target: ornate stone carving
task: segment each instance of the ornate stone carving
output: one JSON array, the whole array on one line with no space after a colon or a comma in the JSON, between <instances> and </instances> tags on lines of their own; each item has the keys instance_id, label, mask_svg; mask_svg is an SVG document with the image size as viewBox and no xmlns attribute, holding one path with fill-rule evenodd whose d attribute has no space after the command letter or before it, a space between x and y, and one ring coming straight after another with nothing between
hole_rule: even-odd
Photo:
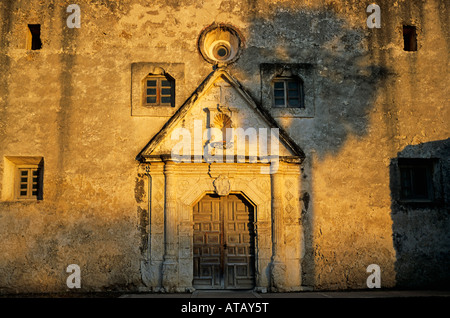
<instances>
[{"instance_id":1,"label":"ornate stone carving","mask_svg":"<svg viewBox=\"0 0 450 318\"><path fill-rule=\"evenodd\" d=\"M180 186L184 189L188 189L190 184L189 180L185 179L184 179L180 181Z\"/></svg>"},{"instance_id":2,"label":"ornate stone carving","mask_svg":"<svg viewBox=\"0 0 450 318\"><path fill-rule=\"evenodd\" d=\"M293 186L293 182L290 180L288 178L285 182L285 184L287 188L291 188Z\"/></svg>"},{"instance_id":3,"label":"ornate stone carving","mask_svg":"<svg viewBox=\"0 0 450 318\"><path fill-rule=\"evenodd\" d=\"M260 180L256 183L257 187L257 188L260 192L265 193L270 190L270 182L266 180Z\"/></svg>"},{"instance_id":4,"label":"ornate stone carving","mask_svg":"<svg viewBox=\"0 0 450 318\"><path fill-rule=\"evenodd\" d=\"M286 211L288 215L292 212L293 212L294 208L291 206L293 205L287 204L285 208L285 212Z\"/></svg>"},{"instance_id":5,"label":"ornate stone carving","mask_svg":"<svg viewBox=\"0 0 450 318\"><path fill-rule=\"evenodd\" d=\"M290 201L293 197L293 195L289 192L288 191L285 195L286 200Z\"/></svg>"},{"instance_id":6,"label":"ornate stone carving","mask_svg":"<svg viewBox=\"0 0 450 318\"><path fill-rule=\"evenodd\" d=\"M230 117L222 113L218 113L214 118L213 120L212 127L215 127L219 129L227 128L231 128L232 123Z\"/></svg>"},{"instance_id":7,"label":"ornate stone carving","mask_svg":"<svg viewBox=\"0 0 450 318\"><path fill-rule=\"evenodd\" d=\"M225 196L229 194L230 193L231 185L229 180L227 176L221 175L213 181L215 192L220 196Z\"/></svg>"}]
</instances>

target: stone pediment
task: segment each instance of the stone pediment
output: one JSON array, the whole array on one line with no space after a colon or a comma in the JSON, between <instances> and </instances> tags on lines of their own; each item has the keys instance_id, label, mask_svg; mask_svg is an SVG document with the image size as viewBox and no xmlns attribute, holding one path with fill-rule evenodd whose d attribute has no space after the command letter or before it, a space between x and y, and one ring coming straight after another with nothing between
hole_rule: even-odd
<instances>
[{"instance_id":1,"label":"stone pediment","mask_svg":"<svg viewBox=\"0 0 450 318\"><path fill-rule=\"evenodd\" d=\"M185 157L190 156L200 156L211 150L213 155L219 150L226 154L236 155L243 142L245 143L245 156L250 156L254 154L253 150L257 149L258 157L266 151L267 155L277 155L282 159L301 162L305 156L301 149L276 122L267 111L260 107L242 87L226 70L219 68L212 72L144 148L136 158L141 161L155 161L172 155L175 148L181 151ZM273 142L274 138L278 139L276 147ZM182 139L184 146L179 146Z\"/></svg>"}]
</instances>

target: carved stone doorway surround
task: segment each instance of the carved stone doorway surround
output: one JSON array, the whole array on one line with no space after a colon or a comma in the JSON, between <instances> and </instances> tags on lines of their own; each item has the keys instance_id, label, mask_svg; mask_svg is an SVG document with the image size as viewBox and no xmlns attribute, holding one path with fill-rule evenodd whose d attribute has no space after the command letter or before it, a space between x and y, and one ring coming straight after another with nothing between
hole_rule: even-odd
<instances>
[{"instance_id":1,"label":"carved stone doorway surround","mask_svg":"<svg viewBox=\"0 0 450 318\"><path fill-rule=\"evenodd\" d=\"M141 264L142 277L145 284L153 291L178 292L192 291L193 271L193 206L209 193L215 193L220 195L241 194L255 207L255 274L256 290L291 291L301 289L301 256L303 252L303 231L301 221L300 191L301 187L300 164L296 163L280 162L278 172L274 174L260 174L263 164L255 163L175 163L166 158L158 161L148 162L140 167L149 167L150 210L149 217L150 223L148 228L149 238L148 250Z\"/></svg>"}]
</instances>

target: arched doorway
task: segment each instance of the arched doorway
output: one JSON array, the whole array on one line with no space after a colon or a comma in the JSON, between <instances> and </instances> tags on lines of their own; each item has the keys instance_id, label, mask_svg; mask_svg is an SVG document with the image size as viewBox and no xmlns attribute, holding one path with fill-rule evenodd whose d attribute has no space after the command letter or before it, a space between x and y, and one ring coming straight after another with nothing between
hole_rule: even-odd
<instances>
[{"instance_id":1,"label":"arched doorway","mask_svg":"<svg viewBox=\"0 0 450 318\"><path fill-rule=\"evenodd\" d=\"M255 287L255 242L254 219L254 207L240 194L231 194L227 196L220 196L212 194L208 194L193 207L194 232L193 239L193 263L193 287L197 289L249 289Z\"/></svg>"}]
</instances>

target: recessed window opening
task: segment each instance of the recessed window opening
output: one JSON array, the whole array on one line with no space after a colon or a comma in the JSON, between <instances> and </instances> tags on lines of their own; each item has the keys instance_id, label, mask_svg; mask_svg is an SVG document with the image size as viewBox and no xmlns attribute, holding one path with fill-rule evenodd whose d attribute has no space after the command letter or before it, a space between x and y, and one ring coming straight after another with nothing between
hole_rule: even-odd
<instances>
[{"instance_id":1,"label":"recessed window opening","mask_svg":"<svg viewBox=\"0 0 450 318\"><path fill-rule=\"evenodd\" d=\"M276 78L273 83L274 103L274 107L285 107L300 108L304 108L304 103L303 84L301 80L297 78Z\"/></svg>"},{"instance_id":2,"label":"recessed window opening","mask_svg":"<svg viewBox=\"0 0 450 318\"><path fill-rule=\"evenodd\" d=\"M417 51L417 37L416 26L403 25L403 29L404 49L404 51Z\"/></svg>"},{"instance_id":3,"label":"recessed window opening","mask_svg":"<svg viewBox=\"0 0 450 318\"><path fill-rule=\"evenodd\" d=\"M1 201L27 200L31 201L36 200L43 200L43 187L44 165L44 161L43 157L35 156L5 156L3 161L4 165L2 181Z\"/></svg>"},{"instance_id":4,"label":"recessed window opening","mask_svg":"<svg viewBox=\"0 0 450 318\"><path fill-rule=\"evenodd\" d=\"M401 187L400 197L402 200L425 201L433 201L433 163L431 160L423 159L401 159L399 163Z\"/></svg>"},{"instance_id":5,"label":"recessed window opening","mask_svg":"<svg viewBox=\"0 0 450 318\"><path fill-rule=\"evenodd\" d=\"M40 24L28 24L29 34L28 45L28 49L33 50L39 50L42 48L41 33L41 28Z\"/></svg>"}]
</instances>

